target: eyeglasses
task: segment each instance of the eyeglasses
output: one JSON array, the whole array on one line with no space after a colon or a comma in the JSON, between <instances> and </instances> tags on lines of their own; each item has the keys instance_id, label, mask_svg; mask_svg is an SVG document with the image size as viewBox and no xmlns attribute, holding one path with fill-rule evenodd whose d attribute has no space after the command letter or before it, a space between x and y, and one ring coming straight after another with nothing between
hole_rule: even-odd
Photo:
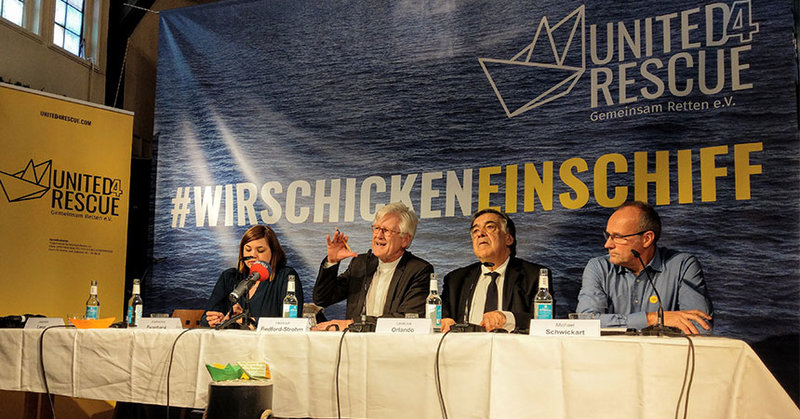
<instances>
[{"instance_id":1,"label":"eyeglasses","mask_svg":"<svg viewBox=\"0 0 800 419\"><path fill-rule=\"evenodd\" d=\"M474 238L480 234L478 233L482 230L488 233L493 233L500 230L500 226L494 222L490 221L485 223L482 227L475 225L472 228L470 232L471 236Z\"/></svg>"},{"instance_id":2,"label":"eyeglasses","mask_svg":"<svg viewBox=\"0 0 800 419\"><path fill-rule=\"evenodd\" d=\"M614 243L619 244L624 244L628 242L629 237L641 235L651 230L646 230L635 233L624 235L615 234L611 234L604 230L603 234L607 242L610 237Z\"/></svg>"},{"instance_id":3,"label":"eyeglasses","mask_svg":"<svg viewBox=\"0 0 800 419\"><path fill-rule=\"evenodd\" d=\"M401 232L378 226L374 225L371 228L373 232L373 234L377 234L378 232L382 232L386 237L390 237L395 234L401 234Z\"/></svg>"}]
</instances>

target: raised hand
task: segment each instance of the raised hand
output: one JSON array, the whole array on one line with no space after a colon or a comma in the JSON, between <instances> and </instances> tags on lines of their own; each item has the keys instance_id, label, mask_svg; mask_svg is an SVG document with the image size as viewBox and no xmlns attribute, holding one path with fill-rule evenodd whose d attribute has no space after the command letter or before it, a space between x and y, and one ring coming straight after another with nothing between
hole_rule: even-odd
<instances>
[{"instance_id":1,"label":"raised hand","mask_svg":"<svg viewBox=\"0 0 800 419\"><path fill-rule=\"evenodd\" d=\"M328 235L326 235L327 245L327 261L330 263L335 264L344 259L351 257L356 257L358 254L352 251L347 244L348 238L349 237L337 230L332 238Z\"/></svg>"}]
</instances>

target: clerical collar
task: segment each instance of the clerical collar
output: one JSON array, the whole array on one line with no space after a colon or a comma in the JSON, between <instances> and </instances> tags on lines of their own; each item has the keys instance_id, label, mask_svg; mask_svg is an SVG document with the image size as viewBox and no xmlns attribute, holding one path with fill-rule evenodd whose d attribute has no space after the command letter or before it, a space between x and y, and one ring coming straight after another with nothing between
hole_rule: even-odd
<instances>
[{"instance_id":1,"label":"clerical collar","mask_svg":"<svg viewBox=\"0 0 800 419\"><path fill-rule=\"evenodd\" d=\"M396 268L402 258L402 255L395 260L391 262L383 262L382 260L378 259L379 264L378 265L378 270L383 271L392 270Z\"/></svg>"}]
</instances>

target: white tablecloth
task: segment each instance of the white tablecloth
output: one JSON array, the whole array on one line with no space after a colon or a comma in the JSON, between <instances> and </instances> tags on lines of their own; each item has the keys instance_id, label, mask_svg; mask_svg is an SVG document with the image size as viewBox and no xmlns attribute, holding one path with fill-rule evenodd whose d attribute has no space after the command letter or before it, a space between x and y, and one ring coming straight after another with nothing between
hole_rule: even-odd
<instances>
[{"instance_id":1,"label":"white tablecloth","mask_svg":"<svg viewBox=\"0 0 800 419\"><path fill-rule=\"evenodd\" d=\"M688 342L685 338L634 337L566 338L492 334L449 334L442 343L440 358L441 382L449 418L674 418L683 381ZM205 407L210 379L205 363L232 363L242 360L267 360L271 368L274 386L273 411L280 417L336 417L335 356L341 333L282 334L194 329L178 340L170 380L170 406ZM77 397L166 405L167 371L170 349L181 330L96 330L49 329L44 337L44 361L51 393ZM435 385L434 360L441 335L348 334L344 337L339 382L342 415L349 417L442 417ZM800 418L798 408L745 342L724 338L694 337L696 352L695 372L689 395L688 418ZM39 330L0 329L0 389L39 392L45 391L39 366Z\"/></svg>"}]
</instances>

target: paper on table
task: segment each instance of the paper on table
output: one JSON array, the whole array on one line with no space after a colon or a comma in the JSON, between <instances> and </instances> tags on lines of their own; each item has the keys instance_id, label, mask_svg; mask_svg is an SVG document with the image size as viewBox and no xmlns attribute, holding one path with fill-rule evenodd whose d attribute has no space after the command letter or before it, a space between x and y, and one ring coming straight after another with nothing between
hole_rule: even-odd
<instances>
[{"instance_id":1,"label":"paper on table","mask_svg":"<svg viewBox=\"0 0 800 419\"><path fill-rule=\"evenodd\" d=\"M270 379L271 377L269 367L267 363L263 361L240 361L237 363L251 379Z\"/></svg>"}]
</instances>

